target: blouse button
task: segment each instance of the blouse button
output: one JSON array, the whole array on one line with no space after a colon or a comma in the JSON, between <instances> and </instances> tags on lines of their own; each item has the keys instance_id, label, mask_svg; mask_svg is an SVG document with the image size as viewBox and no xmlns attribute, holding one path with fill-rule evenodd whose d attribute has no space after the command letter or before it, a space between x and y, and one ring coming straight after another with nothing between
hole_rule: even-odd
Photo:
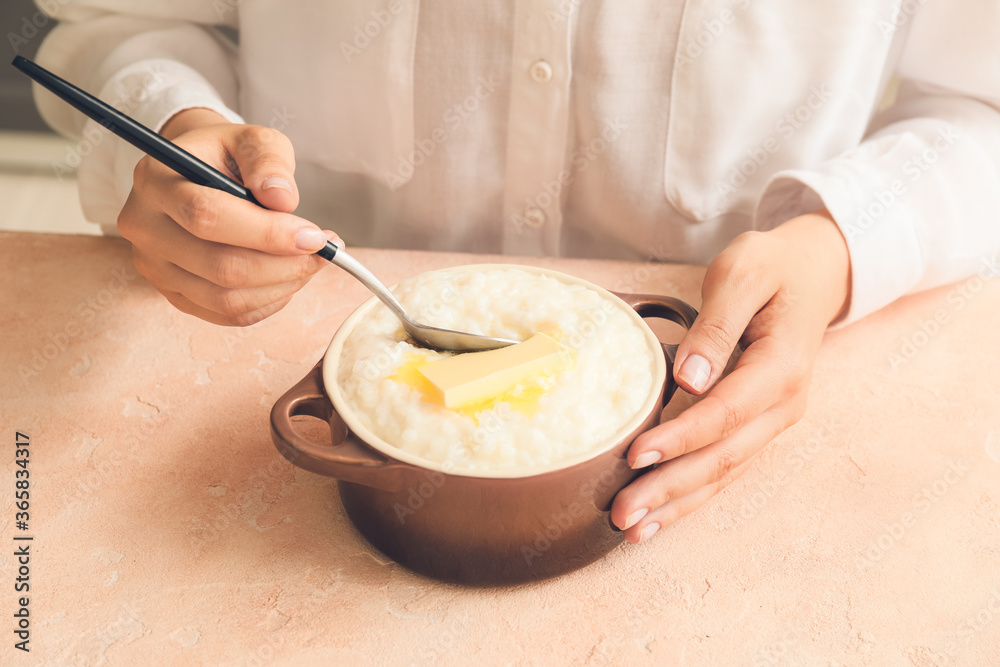
<instances>
[{"instance_id":1,"label":"blouse button","mask_svg":"<svg viewBox=\"0 0 1000 667\"><path fill-rule=\"evenodd\" d=\"M530 66L530 73L533 80L540 83L548 82L552 77L553 72L551 66L545 60L537 60Z\"/></svg>"}]
</instances>

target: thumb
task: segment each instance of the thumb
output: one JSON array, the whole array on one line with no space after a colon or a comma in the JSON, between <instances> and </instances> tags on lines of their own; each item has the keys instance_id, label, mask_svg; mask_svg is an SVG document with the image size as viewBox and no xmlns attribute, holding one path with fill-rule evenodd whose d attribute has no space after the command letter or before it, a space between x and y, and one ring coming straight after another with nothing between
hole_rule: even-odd
<instances>
[{"instance_id":1,"label":"thumb","mask_svg":"<svg viewBox=\"0 0 1000 667\"><path fill-rule=\"evenodd\" d=\"M260 204L269 209L289 213L298 208L299 194L293 175L295 166L294 149L289 139L280 132L269 127L241 125L230 139L231 143L227 149L245 186L249 189Z\"/></svg>"},{"instance_id":2,"label":"thumb","mask_svg":"<svg viewBox=\"0 0 1000 667\"><path fill-rule=\"evenodd\" d=\"M674 380L687 392L700 395L709 389L723 373L733 352L751 319L768 300L762 293L767 290L750 288L744 283L736 290L728 275L721 275L710 267L703 285L703 303L697 318L678 346L674 367Z\"/></svg>"}]
</instances>

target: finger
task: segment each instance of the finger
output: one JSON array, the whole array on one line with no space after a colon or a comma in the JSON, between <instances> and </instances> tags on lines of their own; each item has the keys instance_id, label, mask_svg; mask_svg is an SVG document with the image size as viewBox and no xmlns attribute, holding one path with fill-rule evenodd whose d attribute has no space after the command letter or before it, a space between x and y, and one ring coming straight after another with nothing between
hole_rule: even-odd
<instances>
[{"instance_id":1,"label":"finger","mask_svg":"<svg viewBox=\"0 0 1000 667\"><path fill-rule=\"evenodd\" d=\"M293 296L289 296L285 299L272 303L237 319L232 319L198 305L183 295L175 292L164 292L163 294L172 305L182 312L199 318L210 323L223 326L249 326L263 320L284 308L290 301Z\"/></svg>"},{"instance_id":2,"label":"finger","mask_svg":"<svg viewBox=\"0 0 1000 667\"><path fill-rule=\"evenodd\" d=\"M178 176L170 187L157 188L152 192L153 204L193 235L202 239L234 246L249 248L276 255L293 255L315 252L324 246L327 240L325 234L313 223L288 213L268 210L224 192L194 184Z\"/></svg>"},{"instance_id":3,"label":"finger","mask_svg":"<svg viewBox=\"0 0 1000 667\"><path fill-rule=\"evenodd\" d=\"M777 285L772 283L772 272L758 271L756 262L745 259L748 254L742 249L751 242L746 240L731 245L711 263L704 279L702 291L703 301L699 314L690 330L686 333L678 347L674 368L675 381L689 393L702 394L717 380L748 324L776 291Z\"/></svg>"},{"instance_id":4,"label":"finger","mask_svg":"<svg viewBox=\"0 0 1000 667\"><path fill-rule=\"evenodd\" d=\"M158 215L150 218L129 233L129 239L134 245L144 249L137 252L142 260L150 259L152 254L210 282L225 288L254 287L307 279L328 264L323 258L312 254L285 256L273 255L254 250L199 239L164 215ZM327 232L328 237L336 235Z\"/></svg>"},{"instance_id":5,"label":"finger","mask_svg":"<svg viewBox=\"0 0 1000 667\"><path fill-rule=\"evenodd\" d=\"M612 510L612 520L622 528L629 528L641 521L648 522L646 515L666 504L694 493L700 489L724 479L753 456L797 419L796 410L790 402L785 402L765 412L734 435L662 464L637 479L617 495Z\"/></svg>"},{"instance_id":6,"label":"finger","mask_svg":"<svg viewBox=\"0 0 1000 667\"><path fill-rule=\"evenodd\" d=\"M672 524L687 515L693 512L703 505L742 474L753 463L752 459L739 467L727 478L698 489L692 493L672 501L648 513L641 522L637 523L623 533L626 540L633 543L638 543L648 540L662 528Z\"/></svg>"},{"instance_id":7,"label":"finger","mask_svg":"<svg viewBox=\"0 0 1000 667\"><path fill-rule=\"evenodd\" d=\"M295 166L294 150L289 139L279 131L264 126L244 125L228 136L224 145L235 164L244 185L251 190L257 200L266 208L277 211L291 212L298 206L299 194L293 177Z\"/></svg>"},{"instance_id":8,"label":"finger","mask_svg":"<svg viewBox=\"0 0 1000 667\"><path fill-rule=\"evenodd\" d=\"M778 351L778 342L772 337L765 337L756 341L747 348L731 373L720 381L705 397L676 417L637 437L629 449L628 459L632 468L643 468L661 461L672 459L728 437L781 400L790 397L792 388L799 388L801 381L798 371L793 369L793 360L800 357L795 351L787 348Z\"/></svg>"},{"instance_id":9,"label":"finger","mask_svg":"<svg viewBox=\"0 0 1000 667\"><path fill-rule=\"evenodd\" d=\"M145 158L138 163L134 173L133 190L119 220L119 228L125 238L131 238L143 220L142 212L154 210L163 212L198 238L230 245L250 248L277 255L292 255L315 252L324 246L327 239L320 229L313 223L288 213L268 210L233 195L193 183L152 159Z\"/></svg>"},{"instance_id":10,"label":"finger","mask_svg":"<svg viewBox=\"0 0 1000 667\"><path fill-rule=\"evenodd\" d=\"M247 288L223 288L167 262L163 262L150 269L147 265L143 270L152 272L155 277L152 281L162 293L168 292L181 294L189 301L202 309L216 313L222 317L228 324L243 326L252 322L247 316L275 303L288 299L308 281L302 280L272 285Z\"/></svg>"}]
</instances>

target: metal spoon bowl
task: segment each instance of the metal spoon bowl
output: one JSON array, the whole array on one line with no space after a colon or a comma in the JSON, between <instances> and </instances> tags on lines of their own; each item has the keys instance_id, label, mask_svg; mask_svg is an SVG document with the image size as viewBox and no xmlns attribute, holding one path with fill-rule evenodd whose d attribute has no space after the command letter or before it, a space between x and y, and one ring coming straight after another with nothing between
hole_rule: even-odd
<instances>
[{"instance_id":1,"label":"metal spoon bowl","mask_svg":"<svg viewBox=\"0 0 1000 667\"><path fill-rule=\"evenodd\" d=\"M456 331L420 324L410 317L402 306L385 285L366 267L348 253L331 242L327 242L326 246L316 253L354 276L388 307L400 320L405 330L416 343L436 350L461 352L490 350L508 346L520 341Z\"/></svg>"}]
</instances>

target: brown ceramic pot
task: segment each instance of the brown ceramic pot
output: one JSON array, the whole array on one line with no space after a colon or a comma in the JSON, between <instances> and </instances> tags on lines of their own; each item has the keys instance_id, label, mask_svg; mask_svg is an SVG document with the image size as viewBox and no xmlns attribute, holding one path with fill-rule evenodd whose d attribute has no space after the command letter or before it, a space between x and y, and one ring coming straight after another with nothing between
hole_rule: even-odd
<instances>
[{"instance_id":1,"label":"brown ceramic pot","mask_svg":"<svg viewBox=\"0 0 1000 667\"><path fill-rule=\"evenodd\" d=\"M354 433L365 430L348 415L342 415L333 404L344 405L336 388L329 385L337 376L331 353L339 350L353 319L372 304L367 301L338 331L325 357L305 377L278 400L271 411L271 435L282 456L303 469L339 480L340 497L352 522L369 542L395 561L415 571L440 580L473 585L504 585L544 579L579 568L600 558L623 540L621 532L609 522L610 507L616 494L643 471L629 469L624 456L634 437L658 424L661 411L676 389L671 373L676 346L652 341L663 349L663 361L654 374L656 384L647 407L623 436L597 449L585 459L539 473L520 476L489 477L450 473L391 446L370 433L363 439ZM697 315L695 309L676 298L648 295L614 294L581 279L551 271L543 273L585 285L632 308L641 318L665 318L690 329ZM295 431L292 418L303 414L329 422L332 443L313 443Z\"/></svg>"}]
</instances>

